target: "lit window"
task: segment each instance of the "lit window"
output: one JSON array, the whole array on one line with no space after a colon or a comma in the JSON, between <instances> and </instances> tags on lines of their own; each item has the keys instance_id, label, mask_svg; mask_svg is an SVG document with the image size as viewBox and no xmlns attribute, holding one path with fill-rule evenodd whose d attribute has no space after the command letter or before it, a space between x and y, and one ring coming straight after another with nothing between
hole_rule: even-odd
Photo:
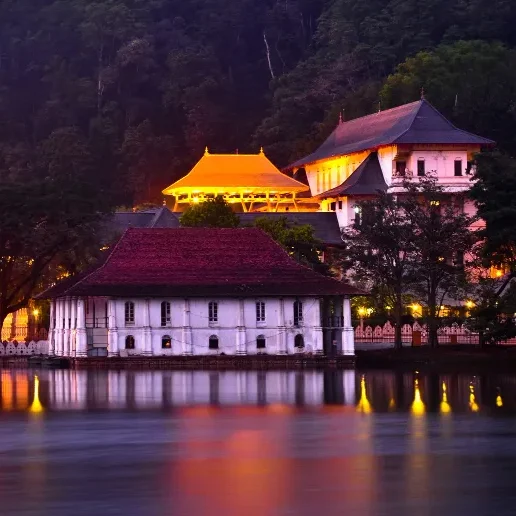
<instances>
[{"instance_id":1,"label":"lit window","mask_svg":"<svg viewBox=\"0 0 516 516\"><path fill-rule=\"evenodd\" d=\"M417 161L417 175L421 177L421 176L425 176L425 161L421 159Z\"/></svg>"},{"instance_id":2,"label":"lit window","mask_svg":"<svg viewBox=\"0 0 516 516\"><path fill-rule=\"evenodd\" d=\"M209 322L212 323L218 322L218 303L216 302L210 302L209 305Z\"/></svg>"},{"instance_id":3,"label":"lit window","mask_svg":"<svg viewBox=\"0 0 516 516\"><path fill-rule=\"evenodd\" d=\"M132 302L126 302L125 305L125 325L127 326L134 325L135 323L135 316L134 303Z\"/></svg>"},{"instance_id":4,"label":"lit window","mask_svg":"<svg viewBox=\"0 0 516 516\"><path fill-rule=\"evenodd\" d=\"M217 336L216 335L212 335L209 339L209 349L211 350L215 350L219 349L219 340Z\"/></svg>"},{"instance_id":5,"label":"lit window","mask_svg":"<svg viewBox=\"0 0 516 516\"><path fill-rule=\"evenodd\" d=\"M256 321L259 322L265 322L265 303L260 301L256 303Z\"/></svg>"},{"instance_id":6,"label":"lit window","mask_svg":"<svg viewBox=\"0 0 516 516\"><path fill-rule=\"evenodd\" d=\"M301 301L295 301L293 306L294 316L294 326L299 326L303 321L303 305Z\"/></svg>"},{"instance_id":7,"label":"lit window","mask_svg":"<svg viewBox=\"0 0 516 516\"><path fill-rule=\"evenodd\" d=\"M462 176L462 160L460 160L456 159L454 163L454 175L457 176Z\"/></svg>"},{"instance_id":8,"label":"lit window","mask_svg":"<svg viewBox=\"0 0 516 516\"><path fill-rule=\"evenodd\" d=\"M171 309L170 302L165 301L161 303L161 326L163 327L171 324Z\"/></svg>"},{"instance_id":9,"label":"lit window","mask_svg":"<svg viewBox=\"0 0 516 516\"><path fill-rule=\"evenodd\" d=\"M264 335L259 335L256 340L256 345L257 349L265 349L266 347L266 339Z\"/></svg>"},{"instance_id":10,"label":"lit window","mask_svg":"<svg viewBox=\"0 0 516 516\"><path fill-rule=\"evenodd\" d=\"M125 340L125 349L135 349L135 340L133 336L132 335L128 335Z\"/></svg>"},{"instance_id":11,"label":"lit window","mask_svg":"<svg viewBox=\"0 0 516 516\"><path fill-rule=\"evenodd\" d=\"M440 206L440 201L436 200L431 200L430 202L430 206L432 206L436 207Z\"/></svg>"},{"instance_id":12,"label":"lit window","mask_svg":"<svg viewBox=\"0 0 516 516\"><path fill-rule=\"evenodd\" d=\"M171 338L169 335L166 335L162 337L161 344L162 349L169 349L172 347Z\"/></svg>"},{"instance_id":13,"label":"lit window","mask_svg":"<svg viewBox=\"0 0 516 516\"><path fill-rule=\"evenodd\" d=\"M299 334L295 336L294 346L299 349L305 348L304 347L304 339L303 335Z\"/></svg>"}]
</instances>

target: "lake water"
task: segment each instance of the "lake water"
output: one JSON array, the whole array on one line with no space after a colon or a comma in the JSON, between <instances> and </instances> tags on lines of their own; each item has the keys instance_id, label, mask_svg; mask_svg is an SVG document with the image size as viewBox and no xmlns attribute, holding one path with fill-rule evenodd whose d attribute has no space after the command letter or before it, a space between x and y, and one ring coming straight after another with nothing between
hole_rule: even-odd
<instances>
[{"instance_id":1,"label":"lake water","mask_svg":"<svg viewBox=\"0 0 516 516\"><path fill-rule=\"evenodd\" d=\"M0 515L33 516L166 516L385 515L516 515L516 376L429 375L386 372L199 372L39 371L4 370L0 372Z\"/></svg>"}]
</instances>

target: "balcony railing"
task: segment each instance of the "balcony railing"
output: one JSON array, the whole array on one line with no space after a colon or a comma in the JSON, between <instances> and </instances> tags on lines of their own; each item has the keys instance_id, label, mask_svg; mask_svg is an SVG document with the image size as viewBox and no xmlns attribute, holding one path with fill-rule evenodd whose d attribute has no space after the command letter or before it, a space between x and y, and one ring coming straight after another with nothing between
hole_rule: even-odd
<instances>
[{"instance_id":1,"label":"balcony railing","mask_svg":"<svg viewBox=\"0 0 516 516\"><path fill-rule=\"evenodd\" d=\"M324 327L327 328L343 328L344 324L344 317L340 316L328 316L324 318Z\"/></svg>"}]
</instances>

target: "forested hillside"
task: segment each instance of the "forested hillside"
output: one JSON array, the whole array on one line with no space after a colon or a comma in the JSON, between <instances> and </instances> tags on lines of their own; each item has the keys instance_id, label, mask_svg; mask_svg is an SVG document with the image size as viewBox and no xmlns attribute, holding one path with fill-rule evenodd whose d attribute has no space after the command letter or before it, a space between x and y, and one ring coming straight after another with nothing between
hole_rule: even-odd
<instances>
[{"instance_id":1,"label":"forested hillside","mask_svg":"<svg viewBox=\"0 0 516 516\"><path fill-rule=\"evenodd\" d=\"M185 173L208 145L213 152L256 152L262 144L278 166L312 150L336 124L339 110L351 118L417 98L423 85L427 98L464 127L498 139L503 150L513 154L516 148L515 124L516 58L516 2L509 0L36 0L1 0L0 13L0 178L49 177L57 170L89 170L100 190L116 195L116 204L161 200L160 190Z\"/></svg>"}]
</instances>

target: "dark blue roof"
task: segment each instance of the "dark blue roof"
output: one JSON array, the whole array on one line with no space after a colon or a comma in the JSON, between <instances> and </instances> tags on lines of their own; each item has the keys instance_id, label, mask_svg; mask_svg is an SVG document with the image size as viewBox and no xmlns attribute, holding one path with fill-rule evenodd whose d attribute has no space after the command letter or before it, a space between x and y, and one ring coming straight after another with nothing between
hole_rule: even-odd
<instances>
[{"instance_id":1,"label":"dark blue roof","mask_svg":"<svg viewBox=\"0 0 516 516\"><path fill-rule=\"evenodd\" d=\"M321 146L313 153L291 164L288 168L300 167L306 164L330 157L350 154L370 149L373 150L385 145L396 144L451 144L494 145L493 141L462 130L457 128L432 106L425 99L339 124L333 132Z\"/></svg>"},{"instance_id":2,"label":"dark blue roof","mask_svg":"<svg viewBox=\"0 0 516 516\"><path fill-rule=\"evenodd\" d=\"M379 161L377 153L374 152L369 155L351 175L340 185L328 191L321 193L318 197L323 198L353 195L376 195L379 191L383 192L387 191L387 187Z\"/></svg>"}]
</instances>

